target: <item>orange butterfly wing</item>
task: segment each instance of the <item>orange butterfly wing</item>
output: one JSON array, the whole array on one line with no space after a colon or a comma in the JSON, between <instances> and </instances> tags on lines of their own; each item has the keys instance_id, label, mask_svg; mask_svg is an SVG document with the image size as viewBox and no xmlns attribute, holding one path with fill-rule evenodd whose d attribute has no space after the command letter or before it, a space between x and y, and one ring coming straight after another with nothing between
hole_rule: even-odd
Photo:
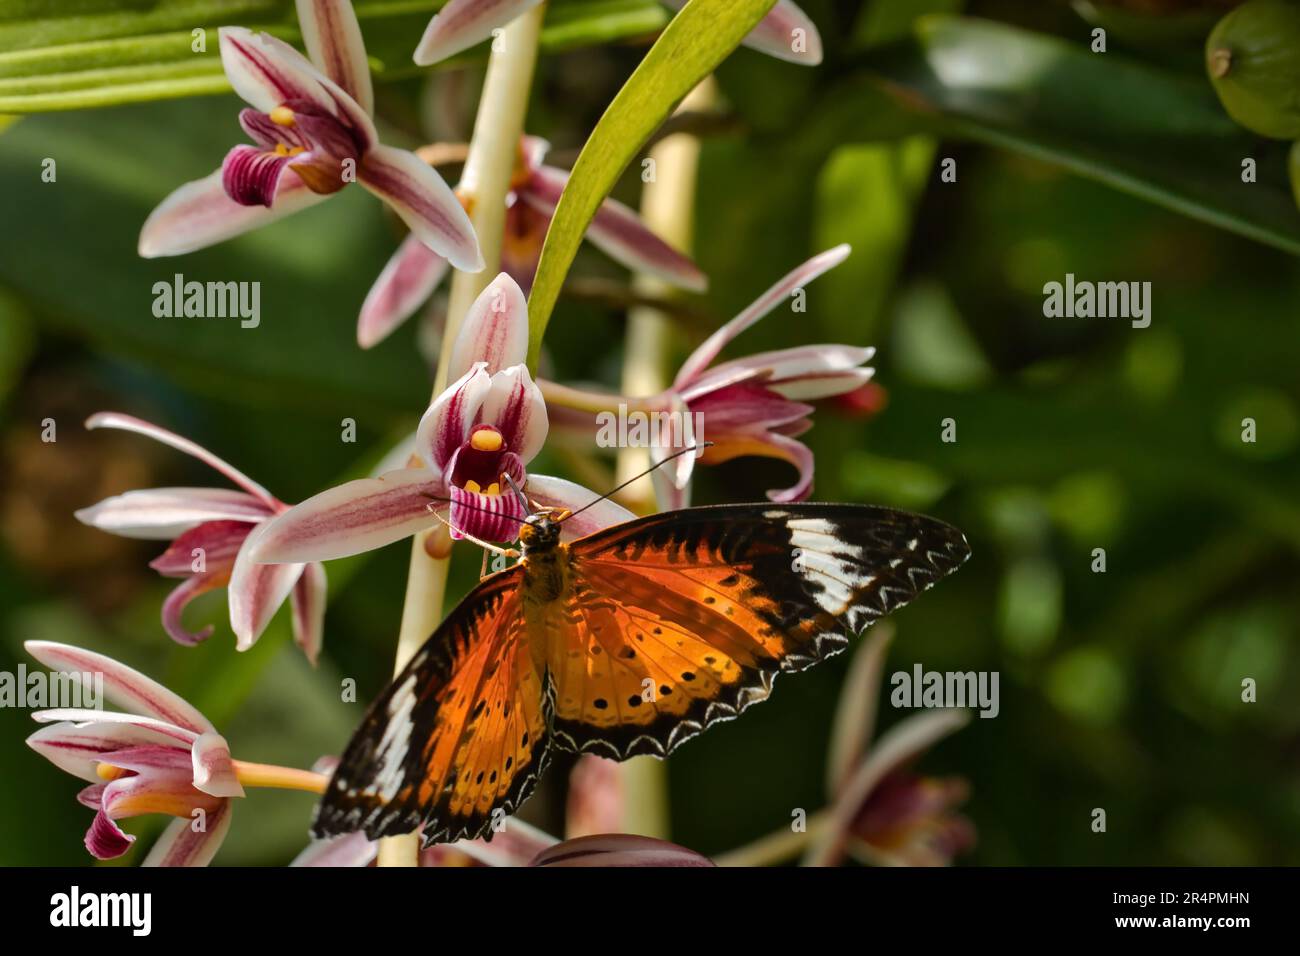
<instances>
[{"instance_id":1,"label":"orange butterfly wing","mask_svg":"<svg viewBox=\"0 0 1300 956\"><path fill-rule=\"evenodd\" d=\"M423 824L425 844L490 835L494 823L510 813L529 795L548 758L549 715L543 677L533 664L521 602L521 569L513 568L487 578L461 602L369 710L349 744L317 810L312 830L318 837L363 829L371 838L409 832Z\"/></svg>"},{"instance_id":2,"label":"orange butterfly wing","mask_svg":"<svg viewBox=\"0 0 1300 956\"><path fill-rule=\"evenodd\" d=\"M960 531L934 519L889 509L855 505L767 504L695 508L642 518L583 538L570 546L570 593L545 616L548 668L555 685L554 740L559 747L622 759L638 754L665 755L715 722L733 718L753 703L767 698L776 673L799 671L847 647L848 636L903 605L964 562L970 552Z\"/></svg>"}]
</instances>

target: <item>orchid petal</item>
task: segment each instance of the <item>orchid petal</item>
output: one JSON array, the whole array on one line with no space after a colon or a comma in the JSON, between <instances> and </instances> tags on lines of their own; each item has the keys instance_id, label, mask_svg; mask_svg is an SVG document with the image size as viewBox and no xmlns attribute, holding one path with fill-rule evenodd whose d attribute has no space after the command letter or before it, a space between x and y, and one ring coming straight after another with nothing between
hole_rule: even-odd
<instances>
[{"instance_id":1,"label":"orchid petal","mask_svg":"<svg viewBox=\"0 0 1300 956\"><path fill-rule=\"evenodd\" d=\"M234 769L229 746L225 739L216 733L205 733L195 741L191 754L192 784L200 791L216 797L243 797L245 793Z\"/></svg>"},{"instance_id":2,"label":"orchid petal","mask_svg":"<svg viewBox=\"0 0 1300 956\"><path fill-rule=\"evenodd\" d=\"M313 840L290 862L289 867L366 867L377 858L379 842L369 839L363 831L355 831L327 838Z\"/></svg>"},{"instance_id":3,"label":"orchid petal","mask_svg":"<svg viewBox=\"0 0 1300 956\"><path fill-rule=\"evenodd\" d=\"M528 514L522 502L512 493L489 495L468 491L453 484L450 490L451 504L448 517L452 539L457 540L468 537L490 542L511 542L518 539L520 528Z\"/></svg>"},{"instance_id":4,"label":"orchid petal","mask_svg":"<svg viewBox=\"0 0 1300 956\"><path fill-rule=\"evenodd\" d=\"M355 100L367 113L373 113L373 91L370 71L363 40L357 17L349 0L297 0L296 5L300 29L311 61Z\"/></svg>"},{"instance_id":5,"label":"orchid petal","mask_svg":"<svg viewBox=\"0 0 1300 956\"><path fill-rule=\"evenodd\" d=\"M221 165L223 187L227 195L238 204L246 206L260 205L270 209L280 189L282 177L295 174L289 167L290 163L297 161L298 157L267 151L255 146L242 144L234 147L228 152Z\"/></svg>"},{"instance_id":6,"label":"orchid petal","mask_svg":"<svg viewBox=\"0 0 1300 956\"><path fill-rule=\"evenodd\" d=\"M469 272L480 272L484 267L484 261L470 219L453 191L436 171L410 152L375 143L366 153L358 166L358 179L362 185L385 201L406 223L413 233L433 251L447 258L456 268Z\"/></svg>"},{"instance_id":7,"label":"orchid petal","mask_svg":"<svg viewBox=\"0 0 1300 956\"><path fill-rule=\"evenodd\" d=\"M102 673L104 697L131 713L152 716L200 734L216 730L202 714L185 700L151 679L123 664L103 655L60 643L33 640L23 643L27 652L46 666L76 676L86 687L91 674Z\"/></svg>"},{"instance_id":8,"label":"orchid petal","mask_svg":"<svg viewBox=\"0 0 1300 956\"><path fill-rule=\"evenodd\" d=\"M183 612L190 602L199 596L221 586L224 576L214 575L195 575L187 578L170 592L161 607L161 622L166 633L175 641L184 646L195 646L207 640L215 630L211 624L195 632L188 631L183 624Z\"/></svg>"},{"instance_id":9,"label":"orchid petal","mask_svg":"<svg viewBox=\"0 0 1300 956\"><path fill-rule=\"evenodd\" d=\"M244 521L216 520L202 523L178 535L162 555L150 562L150 567L164 576L179 577L208 574L219 575L231 568L240 548L255 525Z\"/></svg>"},{"instance_id":10,"label":"orchid petal","mask_svg":"<svg viewBox=\"0 0 1300 956\"><path fill-rule=\"evenodd\" d=\"M61 770L86 781L102 782L97 772L103 754L135 747L154 745L171 746L183 754L190 745L193 735L186 739L177 733L179 729L138 718L136 722L98 720L94 723L80 724L64 721L40 728L26 739L27 745Z\"/></svg>"},{"instance_id":11,"label":"orchid petal","mask_svg":"<svg viewBox=\"0 0 1300 956\"><path fill-rule=\"evenodd\" d=\"M909 717L882 734L840 789L838 798L830 810L831 818L826 826L814 839L804 859L805 865L822 866L834 865L840 858L846 836L863 803L872 791L889 772L917 757L942 739L964 726L969 720L969 713L958 709L941 709Z\"/></svg>"},{"instance_id":12,"label":"orchid petal","mask_svg":"<svg viewBox=\"0 0 1300 956\"><path fill-rule=\"evenodd\" d=\"M270 508L249 494L231 489L179 488L162 488L126 492L75 512L76 518L84 524L125 537L150 540L169 540L204 523L215 521L235 521L253 524L263 520L272 513Z\"/></svg>"},{"instance_id":13,"label":"orchid petal","mask_svg":"<svg viewBox=\"0 0 1300 956\"><path fill-rule=\"evenodd\" d=\"M539 3L542 0L450 0L428 25L413 55L414 62L421 66L431 65L465 50L488 38L496 28L502 27Z\"/></svg>"},{"instance_id":14,"label":"orchid petal","mask_svg":"<svg viewBox=\"0 0 1300 956\"><path fill-rule=\"evenodd\" d=\"M835 344L823 344L778 350L755 354L716 365L694 378L681 392L689 399L703 392L720 387L722 383L739 378L738 373L744 371L758 372L769 387L782 386L781 393L786 395L786 388L804 398L803 391L812 393L805 397L820 398L839 393L828 390L840 386L846 391L860 386L874 374L874 370L860 368L875 355L875 348ZM814 383L803 389L799 383L806 379Z\"/></svg>"},{"instance_id":15,"label":"orchid petal","mask_svg":"<svg viewBox=\"0 0 1300 956\"><path fill-rule=\"evenodd\" d=\"M694 351L681 368L673 385L680 388L704 370L717 356L726 345L742 332L769 313L789 297L792 292L844 261L852 250L850 246L843 244L812 258L786 275L748 307L712 335Z\"/></svg>"},{"instance_id":16,"label":"orchid petal","mask_svg":"<svg viewBox=\"0 0 1300 956\"><path fill-rule=\"evenodd\" d=\"M224 71L236 94L251 106L266 114L291 101L307 101L329 113L336 113L336 104L321 82L325 77L321 71L290 45L265 33L258 33L242 27L221 27L219 31L220 54Z\"/></svg>"},{"instance_id":17,"label":"orchid petal","mask_svg":"<svg viewBox=\"0 0 1300 956\"><path fill-rule=\"evenodd\" d=\"M327 589L327 581L324 567L318 561L307 564L291 594L292 624L295 642L304 653L311 664L316 665L323 642Z\"/></svg>"},{"instance_id":18,"label":"orchid petal","mask_svg":"<svg viewBox=\"0 0 1300 956\"><path fill-rule=\"evenodd\" d=\"M466 314L453 346L448 366L448 378L459 378L477 362L486 363L486 372L493 374L512 366L520 365L526 361L529 336L527 302L519 284L503 271L492 281L475 300Z\"/></svg>"},{"instance_id":19,"label":"orchid petal","mask_svg":"<svg viewBox=\"0 0 1300 956\"><path fill-rule=\"evenodd\" d=\"M224 800L214 809L206 814L205 827L199 832L194 832L193 819L181 818L172 821L154 844L141 866L148 867L205 867L211 862L229 830L233 808L229 800Z\"/></svg>"},{"instance_id":20,"label":"orchid petal","mask_svg":"<svg viewBox=\"0 0 1300 956\"><path fill-rule=\"evenodd\" d=\"M837 372L831 372L806 375L799 378L770 384L771 390L790 400L813 401L853 392L874 379L874 368L858 368Z\"/></svg>"},{"instance_id":21,"label":"orchid petal","mask_svg":"<svg viewBox=\"0 0 1300 956\"><path fill-rule=\"evenodd\" d=\"M532 379L525 364L519 364L493 375L491 379L491 387L484 398L475 424L491 424L499 429L509 449L527 463L541 450L548 432L546 404L541 392Z\"/></svg>"},{"instance_id":22,"label":"orchid petal","mask_svg":"<svg viewBox=\"0 0 1300 956\"><path fill-rule=\"evenodd\" d=\"M822 62L823 54L822 43L819 32L814 24L803 11L790 0L778 0L775 6L746 37L741 43L746 46L782 60L808 66L816 66ZM685 5L686 0L661 0L678 11ZM795 48L798 41L802 41L802 50ZM804 31L797 34L796 30Z\"/></svg>"},{"instance_id":23,"label":"orchid petal","mask_svg":"<svg viewBox=\"0 0 1300 956\"><path fill-rule=\"evenodd\" d=\"M707 278L692 260L672 247L649 228L633 210L616 200L606 199L599 207L585 234L589 240L614 260L632 271L656 276L674 286L702 293L708 286ZM553 214L569 176L569 172L542 165L535 170L527 185L518 193L527 203L548 214Z\"/></svg>"},{"instance_id":24,"label":"orchid petal","mask_svg":"<svg viewBox=\"0 0 1300 956\"><path fill-rule=\"evenodd\" d=\"M156 772L172 774L189 770L191 763L191 754L186 750L172 746L145 745L147 746L135 746L105 753L102 762L122 770L130 771L139 775L145 775Z\"/></svg>"},{"instance_id":25,"label":"orchid petal","mask_svg":"<svg viewBox=\"0 0 1300 956\"><path fill-rule=\"evenodd\" d=\"M767 491L768 498L774 502L787 503L806 499L812 490L815 464L813 453L806 446L789 436L780 433L756 429L751 433L741 433L722 437L716 430L710 432L714 444L706 450L704 458L707 463L714 464L745 456L769 457L784 460L794 465L799 471L799 478L795 485L785 489L772 489Z\"/></svg>"},{"instance_id":26,"label":"orchid petal","mask_svg":"<svg viewBox=\"0 0 1300 956\"><path fill-rule=\"evenodd\" d=\"M291 592L303 573L304 565L299 563L269 564L258 563L250 557L260 534L268 527L264 523L248 536L235 562L228 586L228 597L231 627L237 639L236 648L241 651L246 650L256 642Z\"/></svg>"},{"instance_id":27,"label":"orchid petal","mask_svg":"<svg viewBox=\"0 0 1300 956\"><path fill-rule=\"evenodd\" d=\"M363 348L370 348L382 341L413 314L430 298L450 267L448 261L431 250L412 232L405 238L372 287L361 308L357 329L357 342Z\"/></svg>"},{"instance_id":28,"label":"orchid petal","mask_svg":"<svg viewBox=\"0 0 1300 956\"><path fill-rule=\"evenodd\" d=\"M227 195L223 182L223 170L219 168L208 176L185 184L173 191L150 215L142 228L137 252L143 259L180 255L201 249L263 226L315 204L327 197L311 191L295 172L280 177L277 193L270 208L259 205L241 205Z\"/></svg>"},{"instance_id":29,"label":"orchid petal","mask_svg":"<svg viewBox=\"0 0 1300 956\"><path fill-rule=\"evenodd\" d=\"M273 509L281 504L267 490L236 468L203 447L175 433L133 416L115 412L100 412L89 417L85 423L86 429L110 428L134 432L153 439L194 457L208 465L254 496L260 499Z\"/></svg>"},{"instance_id":30,"label":"orchid petal","mask_svg":"<svg viewBox=\"0 0 1300 956\"><path fill-rule=\"evenodd\" d=\"M570 481L550 476L529 474L524 490L525 495L539 506L571 511L573 515L562 522L562 534L566 541L585 536L608 527L636 519L635 514L608 498L597 501L600 497L596 492Z\"/></svg>"},{"instance_id":31,"label":"orchid petal","mask_svg":"<svg viewBox=\"0 0 1300 956\"><path fill-rule=\"evenodd\" d=\"M437 521L428 508L437 497L445 498L447 489L440 473L428 468L394 470L377 478L358 479L325 491L295 506L267 523L251 547L251 560L255 562L302 562L335 559L375 549L422 531Z\"/></svg>"},{"instance_id":32,"label":"orchid petal","mask_svg":"<svg viewBox=\"0 0 1300 956\"><path fill-rule=\"evenodd\" d=\"M446 468L456 450L467 440L485 399L492 388L492 379L486 370L486 363L479 362L439 395L422 417L417 429L416 448L425 461L441 469Z\"/></svg>"},{"instance_id":33,"label":"orchid petal","mask_svg":"<svg viewBox=\"0 0 1300 956\"><path fill-rule=\"evenodd\" d=\"M88 852L96 859L104 860L118 858L126 853L136 838L123 832L109 817L103 810L98 810L94 819L84 838L84 844Z\"/></svg>"}]
</instances>

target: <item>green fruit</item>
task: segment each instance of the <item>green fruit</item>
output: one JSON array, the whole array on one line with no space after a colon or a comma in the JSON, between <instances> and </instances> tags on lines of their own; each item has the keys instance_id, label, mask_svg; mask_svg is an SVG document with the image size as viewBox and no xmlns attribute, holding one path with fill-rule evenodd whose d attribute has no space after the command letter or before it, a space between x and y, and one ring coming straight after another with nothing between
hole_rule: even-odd
<instances>
[{"instance_id":1,"label":"green fruit","mask_svg":"<svg viewBox=\"0 0 1300 956\"><path fill-rule=\"evenodd\" d=\"M1300 4L1286 0L1251 0L1224 17L1212 31L1206 45L1206 63L1210 78L1225 109L1235 121L1256 133L1278 139L1300 139Z\"/></svg>"}]
</instances>

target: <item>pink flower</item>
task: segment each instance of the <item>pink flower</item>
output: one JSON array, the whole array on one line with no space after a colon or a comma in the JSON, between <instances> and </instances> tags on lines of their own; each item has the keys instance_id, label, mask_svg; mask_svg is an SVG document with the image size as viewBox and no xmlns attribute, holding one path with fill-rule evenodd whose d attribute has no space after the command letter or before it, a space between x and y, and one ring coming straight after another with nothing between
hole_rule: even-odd
<instances>
[{"instance_id":1,"label":"pink flower","mask_svg":"<svg viewBox=\"0 0 1300 956\"><path fill-rule=\"evenodd\" d=\"M105 698L126 710L125 714L88 709L45 710L32 715L40 723L52 723L28 737L27 744L58 767L91 784L78 794L78 801L96 811L85 837L86 849L99 860L122 856L136 839L122 831L115 821L140 814L161 813L175 817L144 860L144 866L204 866L212 859L230 827L231 798L245 795L226 742L202 714L175 694L136 671L105 656L54 642L30 641L23 646L44 665L83 681L91 674L102 674Z\"/></svg>"},{"instance_id":2,"label":"pink flower","mask_svg":"<svg viewBox=\"0 0 1300 956\"><path fill-rule=\"evenodd\" d=\"M201 460L243 489L169 488L129 491L75 513L81 522L124 537L171 540L169 548L150 565L165 576L183 579L162 605L162 623L168 634L180 644L195 645L212 635L211 625L198 632L189 632L181 622L185 606L198 595L223 586L228 588L230 619L239 650L246 650L256 642L287 597L292 605L294 639L314 664L321 648L326 597L326 574L320 564L258 565L249 558L250 547L268 519L289 507L233 466L185 438L132 416L106 411L87 419L86 428L116 428L143 434Z\"/></svg>"},{"instance_id":3,"label":"pink flower","mask_svg":"<svg viewBox=\"0 0 1300 956\"><path fill-rule=\"evenodd\" d=\"M373 90L357 18L348 0L297 0L298 15L310 60L289 45L269 35L231 26L220 29L220 51L225 72L236 92L253 108L241 111L240 123L254 144L233 147L218 172L178 188L150 216L142 229L138 252L145 257L177 255L212 245L315 203L355 180L382 199L404 219L418 240L465 271L480 271L484 265L469 218L450 188L434 170L410 152L380 144L371 115Z\"/></svg>"},{"instance_id":4,"label":"pink flower","mask_svg":"<svg viewBox=\"0 0 1300 956\"><path fill-rule=\"evenodd\" d=\"M451 0L431 21L415 52L414 59L417 64L428 65L447 58L487 39L494 31L537 5L541 0ZM744 41L745 45L778 58L807 65L818 65L822 58L821 40L815 25L791 0L778 0L777 4ZM685 0L661 0L678 11L685 5Z\"/></svg>"},{"instance_id":5,"label":"pink flower","mask_svg":"<svg viewBox=\"0 0 1300 956\"><path fill-rule=\"evenodd\" d=\"M847 258L851 248L843 244L809 260L782 279L755 302L707 339L682 365L672 385L661 399L664 408L702 416L703 434L694 437L710 443L701 456L702 463L710 464L750 455L783 459L799 468L799 480L791 487L767 493L776 502L802 501L811 493L814 469L813 453L796 438L812 427L810 401L855 390L871 379L875 371L862 365L874 356L874 348L835 344L811 345L751 355L711 366L723 348L737 336L788 299L792 293ZM696 457L684 454L673 466L668 507L681 507ZM669 451L655 447L651 458L657 462Z\"/></svg>"},{"instance_id":6,"label":"pink flower","mask_svg":"<svg viewBox=\"0 0 1300 956\"><path fill-rule=\"evenodd\" d=\"M546 234L560 196L568 180L569 172L541 163L550 145L537 137L524 137L509 194L502 248L502 267L527 294L531 289ZM358 343L366 349L383 340L429 299L447 272L449 263L412 234L401 244L373 286L362 307L357 328ZM704 291L708 281L694 263L654 234L629 207L609 198L599 208L585 235L614 260L634 271L657 276L674 285L696 291Z\"/></svg>"},{"instance_id":7,"label":"pink flower","mask_svg":"<svg viewBox=\"0 0 1300 956\"><path fill-rule=\"evenodd\" d=\"M266 562L302 562L337 558L377 548L438 525L440 518L450 524L452 537L471 536L488 542L515 541L526 510L510 482L541 506L575 510L595 500L597 494L565 480L527 473L526 466L541 449L549 429L545 403L524 362L528 337L527 304L518 283L502 272L475 301L452 348L448 374L460 376L429 406L416 433L415 465L347 483L317 495L275 517L257 537L252 560ZM566 523L566 533L579 536L631 517L630 512L606 500Z\"/></svg>"}]
</instances>

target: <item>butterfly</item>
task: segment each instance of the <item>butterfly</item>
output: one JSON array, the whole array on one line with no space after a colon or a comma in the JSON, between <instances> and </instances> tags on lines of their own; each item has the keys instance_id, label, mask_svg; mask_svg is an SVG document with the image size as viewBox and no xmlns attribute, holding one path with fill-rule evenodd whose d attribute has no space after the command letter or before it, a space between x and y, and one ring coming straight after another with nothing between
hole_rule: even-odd
<instances>
[{"instance_id":1,"label":"butterfly","mask_svg":"<svg viewBox=\"0 0 1300 956\"><path fill-rule=\"evenodd\" d=\"M621 523L567 543L561 542L562 514L534 513L521 524L519 563L485 577L450 614L369 709L342 756L317 810L312 829L320 837L361 830L372 839L422 829L425 845L491 835L527 799L555 750L592 753L618 760L642 754L665 757L686 741L768 697L777 674L798 672L844 649L854 635L957 569L971 553L961 531L930 517L866 505L759 503L686 508Z\"/></svg>"}]
</instances>

